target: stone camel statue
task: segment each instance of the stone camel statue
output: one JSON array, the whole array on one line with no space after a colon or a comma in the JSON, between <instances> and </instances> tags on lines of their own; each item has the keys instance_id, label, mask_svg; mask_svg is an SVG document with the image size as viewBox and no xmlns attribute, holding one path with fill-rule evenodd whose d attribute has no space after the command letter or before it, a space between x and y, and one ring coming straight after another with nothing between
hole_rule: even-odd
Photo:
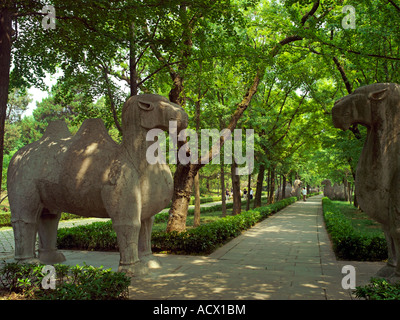
<instances>
[{"instance_id":1,"label":"stone camel statue","mask_svg":"<svg viewBox=\"0 0 400 320\"><path fill-rule=\"evenodd\" d=\"M290 196L300 197L302 181L298 179L297 178L294 182L291 193L290 192Z\"/></svg>"},{"instance_id":2,"label":"stone camel statue","mask_svg":"<svg viewBox=\"0 0 400 320\"><path fill-rule=\"evenodd\" d=\"M331 182L331 180L327 179L326 179L321 182L321 185L324 185L324 196L329 198L332 199L333 193L333 188Z\"/></svg>"},{"instance_id":3,"label":"stone camel statue","mask_svg":"<svg viewBox=\"0 0 400 320\"><path fill-rule=\"evenodd\" d=\"M400 169L400 85L392 83L378 83L358 88L351 94L335 102L332 112L332 117L334 126L346 131L352 124L360 124L367 127L367 137L357 166L355 186L356 194L361 209L373 219L381 224L387 241L388 251L388 260L386 266L378 271L377 276L387 278L394 283L400 279Z\"/></svg>"},{"instance_id":4,"label":"stone camel statue","mask_svg":"<svg viewBox=\"0 0 400 320\"><path fill-rule=\"evenodd\" d=\"M39 233L39 243L38 258L42 263L51 264L66 260L63 254L57 251L56 242L58 224L62 211L88 217L111 218L116 233L120 255L119 271L132 275L144 274L148 264L153 261L151 249L151 233L154 216L171 201L173 190L173 180L168 164L149 164L146 159L146 151L149 144L155 142L146 142L146 134L151 129L156 128L166 131L169 127L169 121L176 120L178 130L186 128L188 123L188 117L183 108L158 95L151 94L130 97L124 104L122 112L122 124L123 136L121 144L115 143L109 135L101 119L87 119L72 137L64 121L51 122L41 139L22 148L13 156L8 169L8 193L11 210L11 219L15 241L15 259L27 262L36 261L35 250L36 233Z\"/></svg>"},{"instance_id":5,"label":"stone camel statue","mask_svg":"<svg viewBox=\"0 0 400 320\"><path fill-rule=\"evenodd\" d=\"M326 179L321 182L322 185L325 185L324 190L324 195L332 200L345 200L344 186L345 185L341 184L340 185L336 183L332 186L331 180L327 179Z\"/></svg>"}]
</instances>

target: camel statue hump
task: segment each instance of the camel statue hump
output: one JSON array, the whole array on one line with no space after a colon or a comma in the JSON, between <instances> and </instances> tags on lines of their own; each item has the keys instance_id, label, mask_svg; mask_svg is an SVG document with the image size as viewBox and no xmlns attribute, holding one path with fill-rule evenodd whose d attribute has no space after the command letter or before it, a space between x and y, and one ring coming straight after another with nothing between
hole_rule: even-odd
<instances>
[{"instance_id":1,"label":"camel statue hump","mask_svg":"<svg viewBox=\"0 0 400 320\"><path fill-rule=\"evenodd\" d=\"M57 120L49 122L48 126L45 131L42 137L42 141L48 138L50 138L54 140L63 139L71 137L71 134L64 120Z\"/></svg>"}]
</instances>

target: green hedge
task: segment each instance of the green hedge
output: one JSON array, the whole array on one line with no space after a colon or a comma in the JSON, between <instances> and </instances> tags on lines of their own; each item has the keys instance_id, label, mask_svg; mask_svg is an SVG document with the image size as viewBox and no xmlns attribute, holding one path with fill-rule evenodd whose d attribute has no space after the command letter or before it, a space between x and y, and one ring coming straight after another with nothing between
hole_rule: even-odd
<instances>
[{"instance_id":1,"label":"green hedge","mask_svg":"<svg viewBox=\"0 0 400 320\"><path fill-rule=\"evenodd\" d=\"M347 260L368 261L379 261L387 259L387 244L384 236L380 234L372 235L365 235L354 229L349 219L343 214L340 211L330 199L325 196L322 200L324 218L327 230L330 235L334 251L339 259Z\"/></svg>"},{"instance_id":2,"label":"green hedge","mask_svg":"<svg viewBox=\"0 0 400 320\"><path fill-rule=\"evenodd\" d=\"M50 273L43 273L44 264L21 264L14 262L11 263L5 263L0 269L0 287L11 292L21 293L26 299L57 300L123 300L128 298L129 294L128 286L130 285L131 279L123 273L115 272L109 269L98 268L86 265L82 266L70 266L58 264L54 265L55 269L55 289L42 289L42 279Z\"/></svg>"},{"instance_id":3,"label":"green hedge","mask_svg":"<svg viewBox=\"0 0 400 320\"><path fill-rule=\"evenodd\" d=\"M103 222L96 222L89 224L75 227L58 229L57 240L57 245L59 249L72 249L87 250L110 251L117 251L118 249L116 234L112 226L111 220Z\"/></svg>"},{"instance_id":4,"label":"green hedge","mask_svg":"<svg viewBox=\"0 0 400 320\"><path fill-rule=\"evenodd\" d=\"M370 283L364 286L356 287L355 293L357 298L363 298L367 300L400 300L400 282L394 284L389 282L385 279L381 278L371 278Z\"/></svg>"},{"instance_id":5,"label":"green hedge","mask_svg":"<svg viewBox=\"0 0 400 320\"><path fill-rule=\"evenodd\" d=\"M296 201L297 197L292 197L273 204L261 207L254 210L245 211L238 215L225 217L213 222L180 233L176 232L169 233L153 231L152 236L152 248L154 252L165 251L182 254L200 254L212 252L215 248L238 235L244 230L249 228L256 223ZM71 228L61 228L58 232L58 248L63 249L98 250L118 250L116 235L112 227L111 220L106 222L96 222L89 225L79 226ZM214 207L207 207L208 210L216 209Z\"/></svg>"},{"instance_id":6,"label":"green hedge","mask_svg":"<svg viewBox=\"0 0 400 320\"><path fill-rule=\"evenodd\" d=\"M3 212L5 213L0 213L0 227L9 226L11 226L11 214L8 212Z\"/></svg>"}]
</instances>

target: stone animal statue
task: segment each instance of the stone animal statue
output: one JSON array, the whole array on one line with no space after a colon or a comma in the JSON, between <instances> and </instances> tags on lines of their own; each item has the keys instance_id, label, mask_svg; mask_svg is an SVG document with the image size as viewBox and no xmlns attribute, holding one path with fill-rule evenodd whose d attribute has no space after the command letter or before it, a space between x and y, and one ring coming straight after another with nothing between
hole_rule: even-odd
<instances>
[{"instance_id":1,"label":"stone animal statue","mask_svg":"<svg viewBox=\"0 0 400 320\"><path fill-rule=\"evenodd\" d=\"M324 196L329 198L332 199L333 193L333 189L331 181L332 180L326 179L322 181L321 184L322 185L324 186L324 191L323 191Z\"/></svg>"},{"instance_id":2,"label":"stone animal statue","mask_svg":"<svg viewBox=\"0 0 400 320\"><path fill-rule=\"evenodd\" d=\"M88 217L111 218L116 233L120 256L119 271L129 274L141 274L146 272L148 263L153 261L151 250L151 233L154 216L171 201L173 190L173 180L168 164L149 164L146 158L146 151L149 144L146 140L146 133L151 129L156 128L166 131L169 127L169 121L177 120L178 131L187 127L188 117L183 108L158 95L147 94L131 97L125 102L122 112L122 124L123 136L121 144L114 143L108 133L101 119L87 119L75 135L71 135L64 121L51 122L41 139L22 148L13 156L8 169L8 194L11 210L11 218L15 241L15 259L25 261L35 260L35 245L36 233L39 233L39 243L38 258L43 263L49 264L63 262L65 258L62 253L57 251L56 244L57 230L61 212L66 212Z\"/></svg>"},{"instance_id":3,"label":"stone animal statue","mask_svg":"<svg viewBox=\"0 0 400 320\"><path fill-rule=\"evenodd\" d=\"M339 200L344 201L346 199L344 189L344 185L342 184L338 185L340 184L335 183L333 187L333 199L335 200Z\"/></svg>"},{"instance_id":4,"label":"stone animal statue","mask_svg":"<svg viewBox=\"0 0 400 320\"><path fill-rule=\"evenodd\" d=\"M353 124L361 124L367 128L367 137L357 165L355 187L356 196L361 209L372 218L381 224L386 237L388 248L388 260L386 266L379 270L377 275L395 281L400 280L400 171L400 85L392 83L378 83L358 88L351 94L335 102L332 112L332 117L334 126L346 131Z\"/></svg>"},{"instance_id":5,"label":"stone animal statue","mask_svg":"<svg viewBox=\"0 0 400 320\"><path fill-rule=\"evenodd\" d=\"M301 184L302 184L301 180L296 179L294 182L291 193L290 194L291 197L295 196L296 197L300 197L301 188Z\"/></svg>"}]
</instances>

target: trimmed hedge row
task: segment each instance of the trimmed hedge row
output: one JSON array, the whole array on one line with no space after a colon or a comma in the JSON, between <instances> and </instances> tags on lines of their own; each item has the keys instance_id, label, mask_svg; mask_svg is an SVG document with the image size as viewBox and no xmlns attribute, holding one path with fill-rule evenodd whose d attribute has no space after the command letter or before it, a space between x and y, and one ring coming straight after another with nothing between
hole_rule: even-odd
<instances>
[{"instance_id":1,"label":"trimmed hedge row","mask_svg":"<svg viewBox=\"0 0 400 320\"><path fill-rule=\"evenodd\" d=\"M13 262L3 264L0 269L0 288L4 289L8 291L23 294L25 299L56 300L126 300L129 296L129 286L132 280L123 273L115 272L109 269L98 268L86 265L82 266L70 266L58 264L54 264L56 280L55 289L43 289L42 284L43 278L49 273L43 272L44 264L22 264Z\"/></svg>"},{"instance_id":2,"label":"trimmed hedge row","mask_svg":"<svg viewBox=\"0 0 400 320\"><path fill-rule=\"evenodd\" d=\"M339 209L329 198L325 197L322 199L323 213L327 230L330 235L334 250L337 257L344 260L371 261L381 261L387 259L387 244L384 236L380 234L372 235L365 235L354 229L349 219L345 215L341 213Z\"/></svg>"},{"instance_id":3,"label":"trimmed hedge row","mask_svg":"<svg viewBox=\"0 0 400 320\"><path fill-rule=\"evenodd\" d=\"M220 196L210 196L206 197L200 197L200 203L207 203L212 202L221 201L222 197ZM195 198L193 197L191 197L189 204L190 205L194 205L195 203Z\"/></svg>"},{"instance_id":4,"label":"trimmed hedge row","mask_svg":"<svg viewBox=\"0 0 400 320\"><path fill-rule=\"evenodd\" d=\"M215 248L240 234L243 230L247 229L272 214L295 202L298 198L292 197L280 201L273 204L261 207L253 210L245 211L238 215L225 217L213 222L180 233L176 232L169 233L153 231L152 236L152 248L154 252L164 251L181 254L202 254L212 252ZM118 250L116 234L112 226L111 220L106 222L96 222L89 225L78 226L71 228L62 228L58 230L57 247L62 249L98 250L105 251L109 250L114 251ZM209 210L215 206L206 208Z\"/></svg>"}]
</instances>

